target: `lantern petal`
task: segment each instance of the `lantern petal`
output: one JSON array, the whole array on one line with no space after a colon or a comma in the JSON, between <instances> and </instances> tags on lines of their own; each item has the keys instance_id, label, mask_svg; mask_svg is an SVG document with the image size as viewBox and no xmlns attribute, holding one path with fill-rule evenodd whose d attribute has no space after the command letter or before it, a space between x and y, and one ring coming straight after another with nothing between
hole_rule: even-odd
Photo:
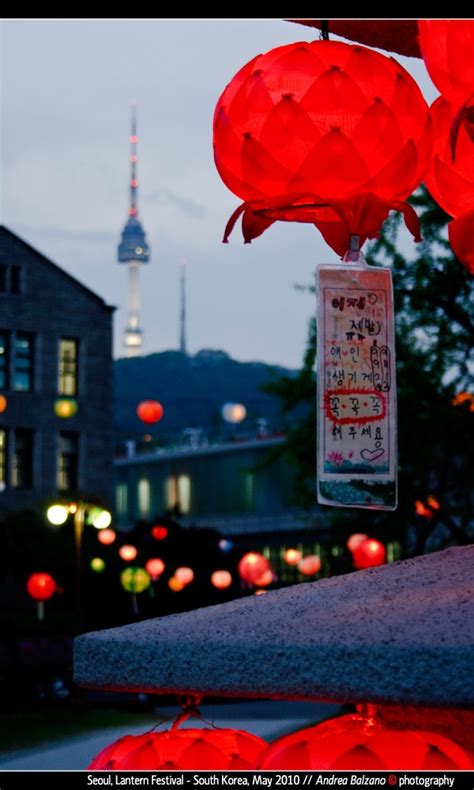
<instances>
[{"instance_id":1,"label":"lantern petal","mask_svg":"<svg viewBox=\"0 0 474 790\"><path fill-rule=\"evenodd\" d=\"M241 163L241 170L243 178L245 182L255 184L262 193L266 195L278 194L286 191L288 183L292 175L291 171L275 159L263 145L250 134L245 139L242 146Z\"/></svg>"},{"instance_id":2,"label":"lantern petal","mask_svg":"<svg viewBox=\"0 0 474 790\"><path fill-rule=\"evenodd\" d=\"M365 183L369 177L368 169L351 140L339 129L334 128L318 141L288 184L289 192L304 191L315 191L314 184L318 184L318 192L324 199L343 197L357 189L358 185Z\"/></svg>"},{"instance_id":3,"label":"lantern petal","mask_svg":"<svg viewBox=\"0 0 474 790\"><path fill-rule=\"evenodd\" d=\"M403 147L380 171L364 184L364 191L376 193L379 197L387 199L394 198L403 199L409 196L417 184L417 178L418 158L416 146L412 140L409 140ZM403 182L401 179L401 174L403 174Z\"/></svg>"},{"instance_id":4,"label":"lantern petal","mask_svg":"<svg viewBox=\"0 0 474 790\"><path fill-rule=\"evenodd\" d=\"M393 112L381 98L377 97L362 116L355 127L351 137L360 154L367 163L372 175L381 169L402 148L404 140L399 125Z\"/></svg>"},{"instance_id":5,"label":"lantern petal","mask_svg":"<svg viewBox=\"0 0 474 790\"><path fill-rule=\"evenodd\" d=\"M248 134L258 137L268 114L272 110L274 103L267 88L260 70L256 69L241 85L227 111L229 119L236 133L241 137Z\"/></svg>"},{"instance_id":6,"label":"lantern petal","mask_svg":"<svg viewBox=\"0 0 474 790\"><path fill-rule=\"evenodd\" d=\"M290 47L286 46L282 47L282 52L270 62L264 55L261 62L261 68L265 70L265 81L269 91L275 103L281 99L283 94L290 94L295 101L299 103L308 90L308 77L326 69L326 64L311 45L300 43Z\"/></svg>"},{"instance_id":7,"label":"lantern petal","mask_svg":"<svg viewBox=\"0 0 474 790\"><path fill-rule=\"evenodd\" d=\"M261 144L268 150L281 162L290 163L292 170L299 167L314 145L315 141L319 137L319 133L307 114L291 96L287 95L278 102L268 116L262 128L259 140Z\"/></svg>"},{"instance_id":8,"label":"lantern petal","mask_svg":"<svg viewBox=\"0 0 474 790\"><path fill-rule=\"evenodd\" d=\"M266 219L262 216L261 216L250 210L244 212L242 219L242 231L245 243L251 243L251 241L264 233L276 220L270 219Z\"/></svg>"},{"instance_id":9,"label":"lantern petal","mask_svg":"<svg viewBox=\"0 0 474 790\"><path fill-rule=\"evenodd\" d=\"M179 763L183 770L190 769L196 770L205 769L212 765L214 769L218 769L224 770L228 768L228 759L224 751L218 748L201 736L195 738L188 746L187 744L180 756Z\"/></svg>"},{"instance_id":10,"label":"lantern petal","mask_svg":"<svg viewBox=\"0 0 474 790\"><path fill-rule=\"evenodd\" d=\"M474 87L474 64L471 53L474 49L474 20L418 20L420 48L428 71L432 80L440 92L448 98L455 99L457 103L461 103Z\"/></svg>"},{"instance_id":11,"label":"lantern petal","mask_svg":"<svg viewBox=\"0 0 474 790\"><path fill-rule=\"evenodd\" d=\"M244 82L249 78L255 69L257 63L261 57L261 55L257 55L241 68L234 76L229 84L227 85L216 106L216 112L217 114L223 105L222 100L225 95L225 103L224 107L228 106L232 103L235 96Z\"/></svg>"},{"instance_id":12,"label":"lantern petal","mask_svg":"<svg viewBox=\"0 0 474 790\"><path fill-rule=\"evenodd\" d=\"M368 99L355 81L350 78L338 65L332 65L319 76L315 80L301 101L301 107L306 111L320 133L323 134L337 127L347 135L351 134L360 117L366 110L369 105Z\"/></svg>"},{"instance_id":13,"label":"lantern petal","mask_svg":"<svg viewBox=\"0 0 474 790\"><path fill-rule=\"evenodd\" d=\"M457 219L449 223L448 230L449 242L456 256L459 260L466 268L471 275L474 275L474 210L471 210Z\"/></svg>"}]
</instances>

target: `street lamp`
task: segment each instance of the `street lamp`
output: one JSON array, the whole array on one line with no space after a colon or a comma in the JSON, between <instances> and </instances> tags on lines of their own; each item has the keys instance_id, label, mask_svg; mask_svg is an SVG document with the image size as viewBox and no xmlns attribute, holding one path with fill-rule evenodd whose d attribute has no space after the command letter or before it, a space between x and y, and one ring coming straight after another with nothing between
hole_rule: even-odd
<instances>
[{"instance_id":1,"label":"street lamp","mask_svg":"<svg viewBox=\"0 0 474 790\"><path fill-rule=\"evenodd\" d=\"M112 518L110 512L94 504L82 501L72 502L54 504L48 508L46 515L49 522L56 526L60 526L66 522L71 513L74 517L75 572L75 590L76 608L80 611L82 602L81 587L82 553L82 547L84 526L87 514L88 521L97 529L105 529L111 524Z\"/></svg>"}]
</instances>

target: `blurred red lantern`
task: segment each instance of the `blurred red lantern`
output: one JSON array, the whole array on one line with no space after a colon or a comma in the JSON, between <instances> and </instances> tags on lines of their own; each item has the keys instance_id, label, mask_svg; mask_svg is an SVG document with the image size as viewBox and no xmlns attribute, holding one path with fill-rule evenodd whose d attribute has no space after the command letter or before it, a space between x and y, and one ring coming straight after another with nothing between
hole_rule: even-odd
<instances>
[{"instance_id":1,"label":"blurred red lantern","mask_svg":"<svg viewBox=\"0 0 474 790\"><path fill-rule=\"evenodd\" d=\"M289 565L293 566L298 564L302 557L302 552L294 548L290 548L285 551L284 558L285 562Z\"/></svg>"},{"instance_id":2,"label":"blurred red lantern","mask_svg":"<svg viewBox=\"0 0 474 790\"><path fill-rule=\"evenodd\" d=\"M466 267L470 273L474 275L474 105L467 109L461 117L456 118L456 106L441 97L435 101L430 110L434 131L434 153L431 165L425 176L426 185L436 202L449 214L456 219L448 224L449 239L456 256ZM455 124L455 143L453 146L453 124Z\"/></svg>"},{"instance_id":3,"label":"blurred red lantern","mask_svg":"<svg viewBox=\"0 0 474 790\"><path fill-rule=\"evenodd\" d=\"M159 558L152 558L147 561L145 565L145 569L152 579L154 581L162 574L165 568L165 563Z\"/></svg>"},{"instance_id":4,"label":"blurred red lantern","mask_svg":"<svg viewBox=\"0 0 474 790\"><path fill-rule=\"evenodd\" d=\"M279 47L256 57L237 73L221 95L214 113L214 156L217 169L228 188L245 201L229 219L224 238L226 242L241 213L244 241L248 242L260 235L277 220L314 223L334 250L341 255L347 251L351 235L359 235L361 246L366 239L376 237L391 208L402 211L410 231L419 240L419 221L412 208L403 202L421 182L431 154L431 131L427 105L415 81L395 60L358 45L319 40L312 42L299 42Z\"/></svg>"},{"instance_id":5,"label":"blurred red lantern","mask_svg":"<svg viewBox=\"0 0 474 790\"><path fill-rule=\"evenodd\" d=\"M346 545L349 551L353 552L356 547L363 541L368 539L368 535L361 533L353 533L348 539Z\"/></svg>"},{"instance_id":6,"label":"blurred red lantern","mask_svg":"<svg viewBox=\"0 0 474 790\"><path fill-rule=\"evenodd\" d=\"M438 89L446 98L454 100L459 105L474 94L474 63L472 55L474 48L474 20L458 19L453 20L445 19L441 20L419 20L419 38L422 55L431 78Z\"/></svg>"},{"instance_id":7,"label":"blurred red lantern","mask_svg":"<svg viewBox=\"0 0 474 790\"><path fill-rule=\"evenodd\" d=\"M183 566L176 569L174 575L175 578L184 585L186 585L192 582L194 578L194 572L191 568L186 566Z\"/></svg>"},{"instance_id":8,"label":"blurred red lantern","mask_svg":"<svg viewBox=\"0 0 474 790\"><path fill-rule=\"evenodd\" d=\"M168 529L164 526L160 525L156 525L152 527L151 532L152 537L156 540L165 540L168 535Z\"/></svg>"},{"instance_id":9,"label":"blurred red lantern","mask_svg":"<svg viewBox=\"0 0 474 790\"><path fill-rule=\"evenodd\" d=\"M378 566L384 564L386 559L386 553L385 546L379 541L375 539L367 539L358 544L353 552L353 563L355 568L360 569L364 569Z\"/></svg>"},{"instance_id":10,"label":"blurred red lantern","mask_svg":"<svg viewBox=\"0 0 474 790\"><path fill-rule=\"evenodd\" d=\"M229 571L225 570L217 570L212 573L211 577L211 581L212 585L218 589L226 589L231 585L232 581L232 576Z\"/></svg>"},{"instance_id":11,"label":"blurred red lantern","mask_svg":"<svg viewBox=\"0 0 474 790\"><path fill-rule=\"evenodd\" d=\"M273 582L274 578L272 570L270 568L265 571L262 575L254 579L253 584L258 587L264 587L268 586Z\"/></svg>"},{"instance_id":12,"label":"blurred red lantern","mask_svg":"<svg viewBox=\"0 0 474 790\"><path fill-rule=\"evenodd\" d=\"M52 597L56 589L56 583L51 575L44 573L34 573L27 579L27 591L31 598L37 601L45 601Z\"/></svg>"},{"instance_id":13,"label":"blurred red lantern","mask_svg":"<svg viewBox=\"0 0 474 790\"><path fill-rule=\"evenodd\" d=\"M97 536L99 542L104 545L111 545L116 539L116 532L112 529L107 528L102 530L98 531Z\"/></svg>"},{"instance_id":14,"label":"blurred red lantern","mask_svg":"<svg viewBox=\"0 0 474 790\"><path fill-rule=\"evenodd\" d=\"M305 575L314 575L320 571L321 567L321 560L319 556L315 555L308 555L302 558L298 564L298 568L301 573Z\"/></svg>"},{"instance_id":15,"label":"blurred red lantern","mask_svg":"<svg viewBox=\"0 0 474 790\"><path fill-rule=\"evenodd\" d=\"M372 723L360 715L346 715L283 737L273 742L260 759L257 767L265 770L320 769L339 770L436 770L469 769L471 765L469 758L462 748L444 736L424 731L403 731L383 728L379 723Z\"/></svg>"},{"instance_id":16,"label":"blurred red lantern","mask_svg":"<svg viewBox=\"0 0 474 790\"><path fill-rule=\"evenodd\" d=\"M143 422L151 424L158 422L162 418L164 411L162 405L157 401L151 400L147 400L139 403L136 411L138 416Z\"/></svg>"},{"instance_id":17,"label":"blurred red lantern","mask_svg":"<svg viewBox=\"0 0 474 790\"><path fill-rule=\"evenodd\" d=\"M135 546L129 544L125 544L120 547L118 552L121 559L125 561L130 561L134 560L137 556L138 552Z\"/></svg>"},{"instance_id":18,"label":"blurred red lantern","mask_svg":"<svg viewBox=\"0 0 474 790\"><path fill-rule=\"evenodd\" d=\"M271 569L268 560L261 554L254 552L249 552L241 558L238 564L238 572L242 580L250 584L254 584L256 579L258 579L262 577L264 573Z\"/></svg>"},{"instance_id":19,"label":"blurred red lantern","mask_svg":"<svg viewBox=\"0 0 474 790\"><path fill-rule=\"evenodd\" d=\"M168 587L174 592L178 592L183 590L185 586L186 585L174 576L169 578L168 583Z\"/></svg>"},{"instance_id":20,"label":"blurred red lantern","mask_svg":"<svg viewBox=\"0 0 474 790\"><path fill-rule=\"evenodd\" d=\"M425 506L422 501L418 500L415 503L415 510L416 514L424 518L428 519L432 518L433 514L432 510Z\"/></svg>"},{"instance_id":21,"label":"blurred red lantern","mask_svg":"<svg viewBox=\"0 0 474 790\"><path fill-rule=\"evenodd\" d=\"M213 770L244 770L253 768L258 758L267 745L261 738L241 730L223 729L174 728L169 731L159 733L151 732L136 736L128 735L123 737L106 747L94 759L88 768L95 770Z\"/></svg>"}]
</instances>

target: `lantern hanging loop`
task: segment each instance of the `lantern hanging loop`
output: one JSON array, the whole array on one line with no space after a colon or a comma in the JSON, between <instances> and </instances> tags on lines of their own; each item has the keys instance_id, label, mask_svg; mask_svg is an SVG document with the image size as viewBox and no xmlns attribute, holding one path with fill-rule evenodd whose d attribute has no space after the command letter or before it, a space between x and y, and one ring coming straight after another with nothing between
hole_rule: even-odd
<instances>
[{"instance_id":1,"label":"lantern hanging loop","mask_svg":"<svg viewBox=\"0 0 474 790\"><path fill-rule=\"evenodd\" d=\"M202 703L202 695L180 695L178 698L178 703L182 709L182 711L175 719L170 730L173 731L179 727L182 723L190 718L196 718L201 720L203 718L198 706Z\"/></svg>"},{"instance_id":2,"label":"lantern hanging loop","mask_svg":"<svg viewBox=\"0 0 474 790\"><path fill-rule=\"evenodd\" d=\"M329 20L320 20L320 40L324 40L328 41L329 39Z\"/></svg>"}]
</instances>

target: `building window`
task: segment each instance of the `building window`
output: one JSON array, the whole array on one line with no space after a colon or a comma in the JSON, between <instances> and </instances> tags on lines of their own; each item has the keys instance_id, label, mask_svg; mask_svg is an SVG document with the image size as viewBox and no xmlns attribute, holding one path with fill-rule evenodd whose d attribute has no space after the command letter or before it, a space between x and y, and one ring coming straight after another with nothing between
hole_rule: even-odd
<instances>
[{"instance_id":1,"label":"building window","mask_svg":"<svg viewBox=\"0 0 474 790\"><path fill-rule=\"evenodd\" d=\"M10 272L10 289L12 293L17 294L22 293L22 270L20 266L16 265L12 265Z\"/></svg>"},{"instance_id":2,"label":"building window","mask_svg":"<svg viewBox=\"0 0 474 790\"><path fill-rule=\"evenodd\" d=\"M15 355L14 366L14 377L13 382L15 391L24 391L28 392L33 390L34 364L34 340L32 334L22 333L17 333L14 342Z\"/></svg>"},{"instance_id":3,"label":"building window","mask_svg":"<svg viewBox=\"0 0 474 790\"><path fill-rule=\"evenodd\" d=\"M58 392L60 395L73 396L77 395L78 389L78 341L70 338L61 338L59 345L58 385Z\"/></svg>"},{"instance_id":4,"label":"building window","mask_svg":"<svg viewBox=\"0 0 474 790\"><path fill-rule=\"evenodd\" d=\"M14 441L12 471L12 487L19 489L31 489L33 486L33 431L28 429L16 429L14 432Z\"/></svg>"},{"instance_id":5,"label":"building window","mask_svg":"<svg viewBox=\"0 0 474 790\"><path fill-rule=\"evenodd\" d=\"M75 491L78 487L78 467L79 445L79 437L77 433L69 432L61 432L59 436L58 466L57 469L57 487L59 491Z\"/></svg>"},{"instance_id":6,"label":"building window","mask_svg":"<svg viewBox=\"0 0 474 790\"><path fill-rule=\"evenodd\" d=\"M126 518L128 514L128 491L126 483L118 483L116 486L116 510L118 518Z\"/></svg>"},{"instance_id":7,"label":"building window","mask_svg":"<svg viewBox=\"0 0 474 790\"><path fill-rule=\"evenodd\" d=\"M166 500L168 509L178 508L182 515L190 512L191 498L191 485L189 475L180 475L178 476L171 476L167 478L166 485Z\"/></svg>"},{"instance_id":8,"label":"building window","mask_svg":"<svg viewBox=\"0 0 474 790\"><path fill-rule=\"evenodd\" d=\"M9 337L7 332L0 330L0 389L8 389L9 385Z\"/></svg>"},{"instance_id":9,"label":"building window","mask_svg":"<svg viewBox=\"0 0 474 790\"><path fill-rule=\"evenodd\" d=\"M4 292L7 291L7 266L4 264L0 264L0 292Z\"/></svg>"},{"instance_id":10,"label":"building window","mask_svg":"<svg viewBox=\"0 0 474 790\"><path fill-rule=\"evenodd\" d=\"M147 518L149 514L150 510L150 485L148 479L141 479L138 484L138 508L140 517Z\"/></svg>"},{"instance_id":11,"label":"building window","mask_svg":"<svg viewBox=\"0 0 474 790\"><path fill-rule=\"evenodd\" d=\"M7 482L7 454L8 450L7 439L7 433L5 429L0 429L0 492L5 490Z\"/></svg>"}]
</instances>

